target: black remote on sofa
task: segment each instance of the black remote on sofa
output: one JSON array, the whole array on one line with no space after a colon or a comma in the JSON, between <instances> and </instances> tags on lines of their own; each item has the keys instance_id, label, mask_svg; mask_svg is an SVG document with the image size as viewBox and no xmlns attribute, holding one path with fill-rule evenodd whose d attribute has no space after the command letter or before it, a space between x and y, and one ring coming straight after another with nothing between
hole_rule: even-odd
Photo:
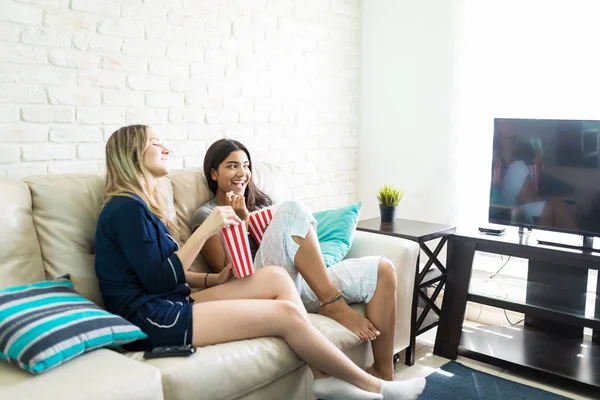
<instances>
[{"instance_id":1,"label":"black remote on sofa","mask_svg":"<svg viewBox=\"0 0 600 400\"><path fill-rule=\"evenodd\" d=\"M149 359L167 357L177 357L175 356L184 357L193 354L197 349L191 345L182 345L180 346L168 346L156 347L149 350L144 353L144 358Z\"/></svg>"}]
</instances>

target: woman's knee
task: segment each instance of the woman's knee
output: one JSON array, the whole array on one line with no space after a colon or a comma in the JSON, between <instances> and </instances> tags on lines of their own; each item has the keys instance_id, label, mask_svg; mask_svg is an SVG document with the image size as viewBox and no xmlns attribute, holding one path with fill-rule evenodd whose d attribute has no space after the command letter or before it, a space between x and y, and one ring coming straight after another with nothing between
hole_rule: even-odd
<instances>
[{"instance_id":1,"label":"woman's knee","mask_svg":"<svg viewBox=\"0 0 600 400\"><path fill-rule=\"evenodd\" d=\"M300 325L308 324L308 319L304 310L301 310L299 306L291 301L287 300L276 300L276 313L275 318L282 323L284 327L296 328Z\"/></svg>"},{"instance_id":2,"label":"woman's knee","mask_svg":"<svg viewBox=\"0 0 600 400\"><path fill-rule=\"evenodd\" d=\"M264 279L271 285L278 287L286 287L291 286L295 288L294 282L290 276L288 271L284 268L280 266L266 266L257 270L256 274L260 279Z\"/></svg>"},{"instance_id":3,"label":"woman's knee","mask_svg":"<svg viewBox=\"0 0 600 400\"><path fill-rule=\"evenodd\" d=\"M379 282L391 286L395 290L397 282L396 273L395 267L391 261L384 257L382 257L379 262L378 267L378 272Z\"/></svg>"},{"instance_id":4,"label":"woman's knee","mask_svg":"<svg viewBox=\"0 0 600 400\"><path fill-rule=\"evenodd\" d=\"M283 202L278 206L277 212L285 212L294 214L303 213L308 213L308 212L305 206L301 203L297 201L293 200L287 200Z\"/></svg>"}]
</instances>

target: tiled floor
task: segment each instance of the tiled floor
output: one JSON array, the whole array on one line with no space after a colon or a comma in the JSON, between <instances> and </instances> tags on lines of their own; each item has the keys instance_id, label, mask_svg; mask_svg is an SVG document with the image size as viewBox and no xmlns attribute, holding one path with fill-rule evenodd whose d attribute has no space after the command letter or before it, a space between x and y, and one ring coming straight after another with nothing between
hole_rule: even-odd
<instances>
[{"instance_id":1,"label":"tiled floor","mask_svg":"<svg viewBox=\"0 0 600 400\"><path fill-rule=\"evenodd\" d=\"M456 361L471 368L507 379L555 393L569 398L585 400L600 399L600 393L595 393L589 390L578 390L566 389L565 386L549 382L542 383L504 369L459 356ZM418 337L417 342L416 362L411 368L400 362L396 368L396 379L403 380L428 375L447 362L448 360L433 354L433 347L435 340L436 329L432 329ZM465 321L464 326L480 325ZM404 355L402 354L401 360L404 360Z\"/></svg>"}]
</instances>

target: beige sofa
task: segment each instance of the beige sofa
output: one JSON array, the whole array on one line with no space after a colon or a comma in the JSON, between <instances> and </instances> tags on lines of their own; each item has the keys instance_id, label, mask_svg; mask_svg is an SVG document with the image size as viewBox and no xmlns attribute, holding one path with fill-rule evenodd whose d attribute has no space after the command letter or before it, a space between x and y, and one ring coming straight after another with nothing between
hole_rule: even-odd
<instances>
[{"instance_id":1,"label":"beige sofa","mask_svg":"<svg viewBox=\"0 0 600 400\"><path fill-rule=\"evenodd\" d=\"M187 358L173 358L145 361L140 353L121 353L114 350L102 349L85 354L40 376L33 376L5 362L0 362L0 399L145 399L283 399L287 400L314 399L310 389L312 376L308 368L281 339L267 337L199 348L195 354ZM102 305L94 270L94 234L97 215L102 203L103 177L99 174L81 175L49 175L26 178L22 181L0 178L0 288L25 284L55 277L69 273L76 289L86 297ZM398 280L398 317L395 350L399 351L407 347L409 342L409 317L418 247L414 242L356 231L355 240L348 257L383 254L396 265ZM211 197L204 177L199 170L176 170L160 182L170 202L172 218L177 221L180 239L185 241L190 233L188 225L193 211ZM362 367L372 360L369 344L360 342L356 336L334 321L319 315L310 315L311 320L318 329ZM284 198L280 189L281 176L277 167L264 163L256 163L254 176L260 188L277 200ZM194 270L203 270L206 266L199 260L194 265ZM363 306L354 306L362 312Z\"/></svg>"}]
</instances>

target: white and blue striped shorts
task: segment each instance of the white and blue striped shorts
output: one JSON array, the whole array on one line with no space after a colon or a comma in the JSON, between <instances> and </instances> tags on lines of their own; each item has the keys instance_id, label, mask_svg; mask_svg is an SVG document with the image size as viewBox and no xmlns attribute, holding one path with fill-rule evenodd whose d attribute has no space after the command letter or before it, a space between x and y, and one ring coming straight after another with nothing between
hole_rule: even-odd
<instances>
[{"instance_id":1,"label":"white and blue striped shorts","mask_svg":"<svg viewBox=\"0 0 600 400\"><path fill-rule=\"evenodd\" d=\"M286 269L294 281L304 304L308 312L319 312L319 300L294 265L294 261L299 245L293 240L293 236L305 237L311 224L316 230L317 222L301 203L294 201L286 201L280 205L266 231L254 261L254 269L257 270L262 267L271 265L280 266ZM326 272L337 289L348 303L368 303L372 298L376 289L378 274L378 266L381 256L368 256L354 259L345 259L338 263L327 268Z\"/></svg>"}]
</instances>

